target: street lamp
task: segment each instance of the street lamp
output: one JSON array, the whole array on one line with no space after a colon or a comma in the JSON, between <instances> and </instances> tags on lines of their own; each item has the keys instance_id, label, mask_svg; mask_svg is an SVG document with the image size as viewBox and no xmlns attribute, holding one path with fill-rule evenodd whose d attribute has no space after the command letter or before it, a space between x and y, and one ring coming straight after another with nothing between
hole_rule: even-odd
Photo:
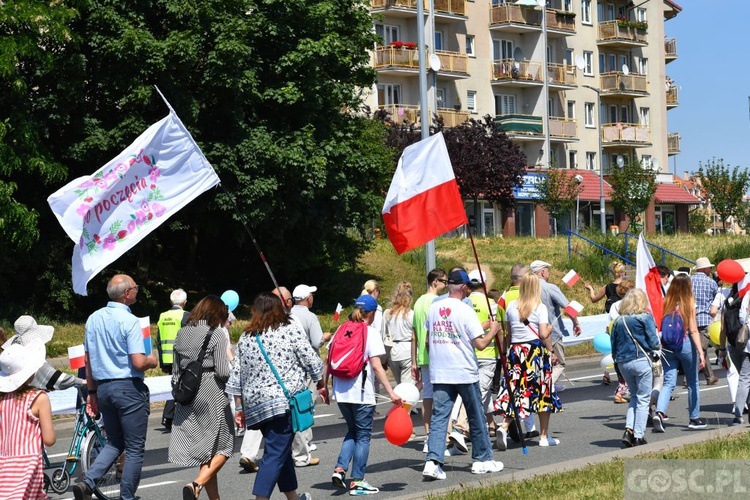
<instances>
[{"instance_id":1,"label":"street lamp","mask_svg":"<svg viewBox=\"0 0 750 500\"><path fill-rule=\"evenodd\" d=\"M583 182L583 177L579 174L575 176L576 183L579 187L577 190L576 207L576 217L575 221L576 233L579 233L580 206L580 184Z\"/></svg>"},{"instance_id":2,"label":"street lamp","mask_svg":"<svg viewBox=\"0 0 750 500\"><path fill-rule=\"evenodd\" d=\"M602 234L606 234L606 223L605 200L604 192L603 169L603 158L602 135L601 104L601 90L592 86L585 84L581 86L594 91L597 95L597 113L599 126L598 131L599 162L600 164L599 174L600 180L600 221Z\"/></svg>"}]
</instances>

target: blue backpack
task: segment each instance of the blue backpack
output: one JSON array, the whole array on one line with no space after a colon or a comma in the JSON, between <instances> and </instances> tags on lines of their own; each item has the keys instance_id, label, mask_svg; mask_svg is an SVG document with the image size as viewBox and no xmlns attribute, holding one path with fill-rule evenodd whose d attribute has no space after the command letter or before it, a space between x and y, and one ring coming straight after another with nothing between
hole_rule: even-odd
<instances>
[{"instance_id":1,"label":"blue backpack","mask_svg":"<svg viewBox=\"0 0 750 500\"><path fill-rule=\"evenodd\" d=\"M685 327L679 312L673 310L673 312L663 317L661 325L661 342L663 349L674 352L680 352L683 347L683 343L685 335Z\"/></svg>"}]
</instances>

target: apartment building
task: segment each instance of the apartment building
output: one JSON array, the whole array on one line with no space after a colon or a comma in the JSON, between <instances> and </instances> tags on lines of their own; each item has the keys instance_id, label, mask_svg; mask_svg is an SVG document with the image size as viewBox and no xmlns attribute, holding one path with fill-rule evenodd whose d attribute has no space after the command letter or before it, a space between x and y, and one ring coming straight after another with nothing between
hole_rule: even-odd
<instances>
[{"instance_id":1,"label":"apartment building","mask_svg":"<svg viewBox=\"0 0 750 500\"><path fill-rule=\"evenodd\" d=\"M671 221L666 232L687 230L688 206L698 202L682 189L676 189L668 172L669 157L679 153L679 134L668 129L668 110L679 105L677 84L667 74L668 64L677 59L677 40L666 37L665 24L682 10L673 0L547 0L544 10L536 0L424 0L424 29L428 52L439 58L439 69L429 69L427 106L420 105L417 39L417 0L369 0L375 32L383 38L372 54L378 77L367 104L390 111L393 120L419 123L421 108L440 115L447 126L455 126L470 117L493 116L496 124L527 154L527 173L522 187L516 191L516 209L504 211L483 200L476 223L477 235L550 235L552 224L547 213L535 203L535 187L549 164L585 173L577 217L580 226L600 225L600 198L604 196L606 227L621 225L623 217L610 204L607 174L623 162L634 160L658 171L658 188L651 207L644 215L647 232L665 232L664 220ZM576 213L558 223L558 228L573 227ZM476 213L467 201L467 214Z\"/></svg>"}]
</instances>

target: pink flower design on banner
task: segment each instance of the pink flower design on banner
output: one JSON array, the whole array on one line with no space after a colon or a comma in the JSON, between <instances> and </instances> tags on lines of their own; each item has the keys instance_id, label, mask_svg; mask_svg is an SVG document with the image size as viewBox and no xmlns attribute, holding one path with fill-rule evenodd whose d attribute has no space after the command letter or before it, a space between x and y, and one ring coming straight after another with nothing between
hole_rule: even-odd
<instances>
[{"instance_id":1,"label":"pink flower design on banner","mask_svg":"<svg viewBox=\"0 0 750 500\"><path fill-rule=\"evenodd\" d=\"M157 166L153 166L149 171L149 176L152 182L157 182L157 180L160 176L160 171L158 167Z\"/></svg>"},{"instance_id":2,"label":"pink flower design on banner","mask_svg":"<svg viewBox=\"0 0 750 500\"><path fill-rule=\"evenodd\" d=\"M107 250L112 250L114 249L117 242L117 241L114 235L110 234L104 238L103 243L103 248Z\"/></svg>"},{"instance_id":3,"label":"pink flower design on banner","mask_svg":"<svg viewBox=\"0 0 750 500\"><path fill-rule=\"evenodd\" d=\"M76 211L76 213L82 217L84 217L88 213L90 209L90 205L86 204L81 204Z\"/></svg>"},{"instance_id":4,"label":"pink flower design on banner","mask_svg":"<svg viewBox=\"0 0 750 500\"><path fill-rule=\"evenodd\" d=\"M152 206L154 212L157 217L161 217L166 211L166 207L158 203L153 203Z\"/></svg>"},{"instance_id":5,"label":"pink flower design on banner","mask_svg":"<svg viewBox=\"0 0 750 500\"><path fill-rule=\"evenodd\" d=\"M132 220L128 223L127 227L127 231L130 233L132 233L135 231L136 227L136 222L133 220Z\"/></svg>"}]
</instances>

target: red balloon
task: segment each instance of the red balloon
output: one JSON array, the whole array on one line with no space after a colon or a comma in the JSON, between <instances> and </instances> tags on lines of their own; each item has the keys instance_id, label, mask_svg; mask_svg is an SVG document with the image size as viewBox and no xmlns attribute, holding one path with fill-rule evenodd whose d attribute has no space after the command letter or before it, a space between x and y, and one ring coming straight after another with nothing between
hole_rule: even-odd
<instances>
[{"instance_id":1,"label":"red balloon","mask_svg":"<svg viewBox=\"0 0 750 500\"><path fill-rule=\"evenodd\" d=\"M410 417L405 408L399 406L392 409L386 419L384 427L385 438L393 445L400 446L406 443L409 439L413 431L413 425Z\"/></svg>"},{"instance_id":2,"label":"red balloon","mask_svg":"<svg viewBox=\"0 0 750 500\"><path fill-rule=\"evenodd\" d=\"M730 259L726 259L717 264L717 273L720 279L726 283L734 284L739 282L745 277L745 272L741 264L734 260Z\"/></svg>"}]
</instances>

